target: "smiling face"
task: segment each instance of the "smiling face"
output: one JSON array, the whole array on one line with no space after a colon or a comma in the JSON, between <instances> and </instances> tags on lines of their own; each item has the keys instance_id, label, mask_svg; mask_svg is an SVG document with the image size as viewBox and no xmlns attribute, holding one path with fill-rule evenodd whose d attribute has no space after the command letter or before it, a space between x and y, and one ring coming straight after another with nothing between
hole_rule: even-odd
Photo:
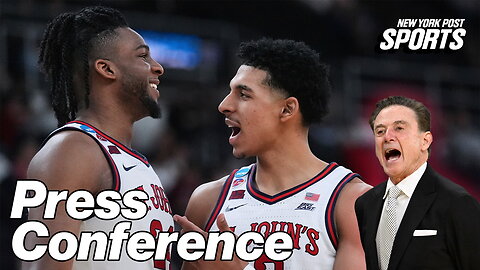
<instances>
[{"instance_id":1,"label":"smiling face","mask_svg":"<svg viewBox=\"0 0 480 270\"><path fill-rule=\"evenodd\" d=\"M225 124L232 129L232 133L229 139L229 143L233 146L233 155L238 158L242 158L252 156L257 156L274 146L281 134L280 129L280 117L283 107L285 98L280 91L273 89L265 83L267 75L266 71L242 64L238 70L237 73L230 83L230 92L219 105L218 110L225 115Z\"/></svg>"},{"instance_id":2,"label":"smiling face","mask_svg":"<svg viewBox=\"0 0 480 270\"><path fill-rule=\"evenodd\" d=\"M432 135L430 131L422 131L419 129L417 117L414 111L407 107L399 105L393 105L382 109L373 122L373 130L375 137L375 147L376 155L385 172L395 184L399 182L411 174L421 166L428 158L428 149L433 140Z\"/></svg>"},{"instance_id":3,"label":"smiling face","mask_svg":"<svg viewBox=\"0 0 480 270\"><path fill-rule=\"evenodd\" d=\"M123 92L129 97L130 105L139 104L138 109L140 111L141 116L151 116L154 118L160 117L160 110L158 106L158 99L160 95L157 87L160 82L159 78L164 72L163 67L153 59L151 57L149 49L142 37L130 28L120 28L116 30L119 33L118 42L117 60L113 60L117 64L121 71L122 75L120 80Z\"/></svg>"}]
</instances>

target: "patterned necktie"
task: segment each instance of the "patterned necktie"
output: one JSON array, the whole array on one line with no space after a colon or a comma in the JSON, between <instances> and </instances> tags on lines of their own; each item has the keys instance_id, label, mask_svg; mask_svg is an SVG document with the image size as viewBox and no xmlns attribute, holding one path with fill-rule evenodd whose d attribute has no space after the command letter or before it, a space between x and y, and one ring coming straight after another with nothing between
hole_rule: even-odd
<instances>
[{"instance_id":1,"label":"patterned necktie","mask_svg":"<svg viewBox=\"0 0 480 270\"><path fill-rule=\"evenodd\" d=\"M380 269L385 270L388 268L392 247L398 227L397 220L397 212L398 204L397 199L401 192L401 191L398 187L394 185L389 189L385 208L384 217L385 221L383 225L381 238L380 243L379 255L380 259Z\"/></svg>"}]
</instances>

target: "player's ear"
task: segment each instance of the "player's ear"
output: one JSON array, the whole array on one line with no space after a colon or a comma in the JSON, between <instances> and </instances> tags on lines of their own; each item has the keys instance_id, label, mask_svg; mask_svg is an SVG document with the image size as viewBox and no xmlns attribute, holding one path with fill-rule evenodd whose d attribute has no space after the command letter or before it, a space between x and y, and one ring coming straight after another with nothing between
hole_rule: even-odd
<instances>
[{"instance_id":1,"label":"player's ear","mask_svg":"<svg viewBox=\"0 0 480 270\"><path fill-rule=\"evenodd\" d=\"M281 119L285 121L296 115L299 111L299 103L296 97L289 97L284 100L281 115Z\"/></svg>"},{"instance_id":2,"label":"player's ear","mask_svg":"<svg viewBox=\"0 0 480 270\"><path fill-rule=\"evenodd\" d=\"M110 61L105 59L96 59L94 65L94 70L101 76L108 79L116 79L116 68L113 62Z\"/></svg>"}]
</instances>

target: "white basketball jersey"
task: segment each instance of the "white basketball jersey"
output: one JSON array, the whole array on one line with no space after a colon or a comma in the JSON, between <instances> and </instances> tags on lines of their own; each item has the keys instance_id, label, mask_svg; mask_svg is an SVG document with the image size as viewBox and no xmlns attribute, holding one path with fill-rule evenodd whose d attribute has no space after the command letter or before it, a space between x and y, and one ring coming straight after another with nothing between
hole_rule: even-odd
<instances>
[{"instance_id":1,"label":"white basketball jersey","mask_svg":"<svg viewBox=\"0 0 480 270\"><path fill-rule=\"evenodd\" d=\"M277 231L287 232L293 238L294 248L292 256L284 261L271 261L265 254L255 261L250 263L255 269L313 269L328 270L333 268L337 245L338 241L334 221L334 207L339 194L343 187L351 180L360 176L335 163L330 163L326 168L313 178L297 186L273 196L263 193L256 188L255 181L256 164L245 167L233 172L228 178L225 183L216 206L206 225L206 230L213 231L219 231L215 221L219 213L224 213L228 223L237 235L247 231L254 231L259 232L266 237L271 233Z\"/></svg>"},{"instance_id":2,"label":"white basketball jersey","mask_svg":"<svg viewBox=\"0 0 480 270\"><path fill-rule=\"evenodd\" d=\"M103 220L94 216L83 221L81 225L81 231L90 232L104 231L108 235L114 228L117 223L124 221L131 221L131 230L126 232L131 236L134 232L144 231L149 232L156 238L157 233L166 231L173 232L174 226L170 205L158 176L157 176L145 157L139 153L125 146L102 132L93 126L84 122L78 121L73 121L60 128L51 133L47 139L51 137L59 132L69 130L79 131L88 135L95 140L104 154L110 166L113 177L113 183L112 190L119 191L122 197L125 192L137 189L145 191L150 199L146 202L148 210L146 216L138 220L127 220L121 215L112 220ZM107 250L107 255L105 260L93 260L94 249L90 249L89 259L85 261L74 260L74 270L105 270L109 269L120 270L137 270L170 269L170 251L168 251L167 260L159 261L155 261L152 259L145 261L135 261L126 253L126 240L122 245L120 256L120 260L114 261L108 261L109 253Z\"/></svg>"}]
</instances>

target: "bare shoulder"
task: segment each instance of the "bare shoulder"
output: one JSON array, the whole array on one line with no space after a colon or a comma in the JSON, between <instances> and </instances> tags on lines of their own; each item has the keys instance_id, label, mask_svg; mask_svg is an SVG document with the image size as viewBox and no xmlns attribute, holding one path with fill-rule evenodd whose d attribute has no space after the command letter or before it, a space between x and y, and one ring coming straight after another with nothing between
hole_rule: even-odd
<instances>
[{"instance_id":1,"label":"bare shoulder","mask_svg":"<svg viewBox=\"0 0 480 270\"><path fill-rule=\"evenodd\" d=\"M197 187L192 194L189 201L185 214L189 220L201 228L204 228L208 219L216 204L221 191L225 182L228 177L228 175L217 180L205 183Z\"/></svg>"},{"instance_id":2,"label":"bare shoulder","mask_svg":"<svg viewBox=\"0 0 480 270\"><path fill-rule=\"evenodd\" d=\"M50 138L34 157L29 165L27 174L28 178L41 180L47 185L48 189L53 189L57 190L64 189L70 190L79 189L85 189L94 192L99 192L103 187L110 188L112 178L109 166L102 151L96 142L83 133L75 131L65 131L57 134Z\"/></svg>"},{"instance_id":3,"label":"bare shoulder","mask_svg":"<svg viewBox=\"0 0 480 270\"><path fill-rule=\"evenodd\" d=\"M347 183L340 193L340 194L339 200L345 200L349 199L354 201L359 197L372 188L372 186L364 182L359 178L357 177L353 179L348 183Z\"/></svg>"},{"instance_id":4,"label":"bare shoulder","mask_svg":"<svg viewBox=\"0 0 480 270\"><path fill-rule=\"evenodd\" d=\"M354 178L347 184L344 187L341 191L334 210L335 222L339 238L337 253L335 261L334 269L366 269L365 260L365 256L362 247L354 206L357 198L369 190L371 186L365 183L358 178Z\"/></svg>"},{"instance_id":5,"label":"bare shoulder","mask_svg":"<svg viewBox=\"0 0 480 270\"><path fill-rule=\"evenodd\" d=\"M352 226L352 224L356 225L355 206L355 200L373 187L363 182L360 178L355 178L348 182L341 191L336 204L335 208L334 213L337 226L341 229Z\"/></svg>"},{"instance_id":6,"label":"bare shoulder","mask_svg":"<svg viewBox=\"0 0 480 270\"><path fill-rule=\"evenodd\" d=\"M101 150L95 141L87 135L77 131L63 131L50 138L34 157L30 163L28 168L27 177L31 179L37 179L41 181L46 185L48 190L68 190L70 191L82 189L95 193L99 191L103 183L111 182L111 173L107 162ZM82 220L73 219L66 211L66 201L59 201L55 214L55 218L44 219L45 204L41 206L30 208L28 214L29 220L39 220L48 228L50 235L54 235L60 231L69 231L79 236ZM71 260L61 264L63 267L57 262L53 260L48 256L44 256L38 261L26 264L25 267L31 267L37 269L58 269L67 267L71 267ZM50 237L36 237L32 234L28 234L25 239L25 245L30 249L41 243L47 245Z\"/></svg>"}]
</instances>

